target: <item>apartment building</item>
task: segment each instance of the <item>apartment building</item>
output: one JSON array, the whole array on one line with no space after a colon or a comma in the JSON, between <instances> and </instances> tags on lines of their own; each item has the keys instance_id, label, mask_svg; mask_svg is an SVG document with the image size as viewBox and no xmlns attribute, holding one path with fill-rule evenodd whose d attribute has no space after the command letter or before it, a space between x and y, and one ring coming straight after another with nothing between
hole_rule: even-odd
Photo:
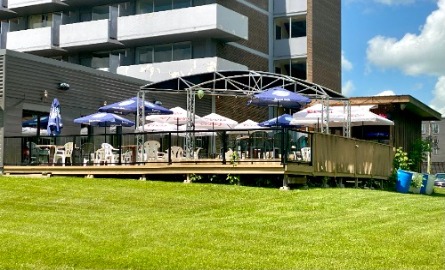
<instances>
[{"instance_id":1,"label":"apartment building","mask_svg":"<svg viewBox=\"0 0 445 270\"><path fill-rule=\"evenodd\" d=\"M0 0L0 48L43 56L153 82L180 76L220 70L258 70L280 73L307 80L341 92L341 13L340 0L126 0Z\"/></svg>"},{"instance_id":2,"label":"apartment building","mask_svg":"<svg viewBox=\"0 0 445 270\"><path fill-rule=\"evenodd\" d=\"M431 173L445 172L445 118L440 119L442 120L436 121L422 121L422 139L431 141ZM423 171L426 171L427 165L426 160L423 165Z\"/></svg>"}]
</instances>

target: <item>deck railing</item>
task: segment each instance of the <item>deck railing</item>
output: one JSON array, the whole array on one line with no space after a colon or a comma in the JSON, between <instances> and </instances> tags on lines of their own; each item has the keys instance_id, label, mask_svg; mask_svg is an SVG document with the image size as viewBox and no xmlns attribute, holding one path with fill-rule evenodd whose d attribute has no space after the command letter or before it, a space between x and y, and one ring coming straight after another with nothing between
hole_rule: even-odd
<instances>
[{"instance_id":1,"label":"deck railing","mask_svg":"<svg viewBox=\"0 0 445 270\"><path fill-rule=\"evenodd\" d=\"M190 162L194 163L205 162L211 162L227 164L240 163L269 162L278 162L282 164L293 163L311 163L311 155L312 133L280 127L254 130L235 130L193 131L195 136L195 150L187 156L184 148L186 131L154 132L111 134L72 135L52 137L48 136L23 136L5 137L4 165L55 165L54 155L68 142L73 142L74 146L73 152L67 160L57 159L57 162L72 165L106 165L163 163ZM110 159L100 159L102 143L108 143L114 150L114 157ZM137 152L137 142L139 136L143 136L143 141L147 142L142 153ZM157 142L154 146L150 146L149 142Z\"/></svg>"}]
</instances>

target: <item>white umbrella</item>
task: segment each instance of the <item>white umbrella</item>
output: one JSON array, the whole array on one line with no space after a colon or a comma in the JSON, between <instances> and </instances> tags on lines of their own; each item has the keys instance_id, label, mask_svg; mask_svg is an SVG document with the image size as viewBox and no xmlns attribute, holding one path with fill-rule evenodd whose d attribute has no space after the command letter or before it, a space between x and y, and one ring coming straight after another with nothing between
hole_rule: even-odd
<instances>
[{"instance_id":1,"label":"white umbrella","mask_svg":"<svg viewBox=\"0 0 445 270\"><path fill-rule=\"evenodd\" d=\"M324 114L322 118L327 119L327 113L329 113L329 125L334 127L335 126L342 126L347 119L347 113L344 106L329 106L329 111L325 110L324 113L322 108L322 104L316 104L293 114L293 118L290 124L293 125L309 125L320 124L322 117L322 111ZM373 106L371 105L367 105L365 106L351 106L351 125L392 125L395 123L370 111Z\"/></svg>"},{"instance_id":2,"label":"white umbrella","mask_svg":"<svg viewBox=\"0 0 445 270\"><path fill-rule=\"evenodd\" d=\"M188 118L187 115L187 110L184 109L180 107L175 107L170 109L173 113L174 114L166 115L150 115L146 117L146 120L156 122L163 122L173 124L181 125L187 123ZM195 115L195 121L200 118L199 116Z\"/></svg>"},{"instance_id":3,"label":"white umbrella","mask_svg":"<svg viewBox=\"0 0 445 270\"><path fill-rule=\"evenodd\" d=\"M150 122L152 123L145 124L142 129L142 125L137 128L137 131L143 131L141 130L148 132L173 132L177 131L177 126L172 124L160 122Z\"/></svg>"},{"instance_id":4,"label":"white umbrella","mask_svg":"<svg viewBox=\"0 0 445 270\"><path fill-rule=\"evenodd\" d=\"M235 127L238 123L238 122L229 118L220 115L215 113L210 114L202 117L196 120L195 121L195 127L204 128L206 128L210 130L223 129L231 129Z\"/></svg>"},{"instance_id":5,"label":"white umbrella","mask_svg":"<svg viewBox=\"0 0 445 270\"><path fill-rule=\"evenodd\" d=\"M259 126L259 123L249 119L245 121L240 123L233 127L233 131L229 131L228 133L233 134L243 134L248 133L249 129L250 130L264 129L266 127Z\"/></svg>"},{"instance_id":6,"label":"white umbrella","mask_svg":"<svg viewBox=\"0 0 445 270\"><path fill-rule=\"evenodd\" d=\"M194 136L197 137L215 136L216 133L209 130L209 129L202 127L195 127L195 131ZM186 131L186 124L179 126L178 129L180 131ZM186 135L186 133L185 132L181 132L180 134L179 132L179 136L185 137Z\"/></svg>"}]
</instances>

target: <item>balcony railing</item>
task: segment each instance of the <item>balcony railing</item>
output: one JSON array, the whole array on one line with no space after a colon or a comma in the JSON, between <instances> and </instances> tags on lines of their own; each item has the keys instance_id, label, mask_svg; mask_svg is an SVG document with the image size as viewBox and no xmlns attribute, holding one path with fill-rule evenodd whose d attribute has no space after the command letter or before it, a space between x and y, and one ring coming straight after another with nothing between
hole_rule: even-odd
<instances>
[{"instance_id":1,"label":"balcony railing","mask_svg":"<svg viewBox=\"0 0 445 270\"><path fill-rule=\"evenodd\" d=\"M295 38L276 40L274 42L274 55L275 59L286 58L291 58L298 57L307 56L307 37L297 37L299 38Z\"/></svg>"},{"instance_id":2,"label":"balcony railing","mask_svg":"<svg viewBox=\"0 0 445 270\"><path fill-rule=\"evenodd\" d=\"M248 18L234 11L217 4L200 6L152 13L120 17L118 18L118 40L123 43L130 42L134 43L138 41L142 42L151 40L160 43L167 41L173 36L183 35L189 37L212 36L212 38L221 39L225 41L231 41L248 38Z\"/></svg>"}]
</instances>

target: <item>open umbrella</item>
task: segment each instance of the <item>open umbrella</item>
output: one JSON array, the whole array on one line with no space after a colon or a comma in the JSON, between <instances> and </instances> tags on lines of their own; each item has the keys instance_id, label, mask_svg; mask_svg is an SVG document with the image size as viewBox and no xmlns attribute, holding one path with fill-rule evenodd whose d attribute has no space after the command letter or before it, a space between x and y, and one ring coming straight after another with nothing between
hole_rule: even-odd
<instances>
[{"instance_id":1,"label":"open umbrella","mask_svg":"<svg viewBox=\"0 0 445 270\"><path fill-rule=\"evenodd\" d=\"M336 126L342 126L347 118L347 114L345 111L343 106L329 106L329 111L323 111L322 104L316 104L293 114L293 119L291 122L292 125L310 125L319 124L322 118L322 114L323 112L325 114L329 113L329 125L333 127ZM389 120L370 111L371 106L351 106L351 116L350 120L351 122L351 126L362 125L394 125L393 121ZM326 114L323 117L326 118Z\"/></svg>"},{"instance_id":2,"label":"open umbrella","mask_svg":"<svg viewBox=\"0 0 445 270\"><path fill-rule=\"evenodd\" d=\"M50 113L49 115L47 129L47 133L51 136L55 136L60 134L63 126L62 122L62 118L60 112L60 104L57 98L54 98L50 109Z\"/></svg>"},{"instance_id":3,"label":"open umbrella","mask_svg":"<svg viewBox=\"0 0 445 270\"><path fill-rule=\"evenodd\" d=\"M230 131L227 133L234 134L243 134L248 133L249 130L256 130L265 128L261 126L256 122L252 120L249 119L245 121L240 123L233 127L232 131Z\"/></svg>"},{"instance_id":4,"label":"open umbrella","mask_svg":"<svg viewBox=\"0 0 445 270\"><path fill-rule=\"evenodd\" d=\"M74 123L80 124L84 124L94 126L106 127L115 126L123 126L130 127L134 125L134 122L123 117L112 113L99 112L93 114L78 118L74 119Z\"/></svg>"},{"instance_id":5,"label":"open umbrella","mask_svg":"<svg viewBox=\"0 0 445 270\"><path fill-rule=\"evenodd\" d=\"M129 99L119 102L100 107L98 110L100 112L105 112L125 115L128 114L136 114L137 110L138 98L134 97ZM143 101L145 114L172 114L173 112L163 107L147 101ZM139 99L139 104L142 104L142 99Z\"/></svg>"},{"instance_id":6,"label":"open umbrella","mask_svg":"<svg viewBox=\"0 0 445 270\"><path fill-rule=\"evenodd\" d=\"M187 123L188 118L187 114L187 110L184 109L180 107L174 107L169 110L173 112L172 114L160 115L149 115L146 117L146 121L147 120L155 122L163 122L172 124L181 125ZM199 119L200 117L196 115L195 114L195 119Z\"/></svg>"},{"instance_id":7,"label":"open umbrella","mask_svg":"<svg viewBox=\"0 0 445 270\"><path fill-rule=\"evenodd\" d=\"M275 87L266 90L260 93L253 95L252 99L248 103L248 105L267 106L273 106L289 108L294 109L298 109L302 106L309 103L310 99L302 95L288 90L280 87Z\"/></svg>"},{"instance_id":8,"label":"open umbrella","mask_svg":"<svg viewBox=\"0 0 445 270\"><path fill-rule=\"evenodd\" d=\"M195 121L195 127L211 129L231 129L236 126L238 122L229 118L220 115L215 113L211 113L211 114L204 116L200 118Z\"/></svg>"},{"instance_id":9,"label":"open umbrella","mask_svg":"<svg viewBox=\"0 0 445 270\"><path fill-rule=\"evenodd\" d=\"M144 127L141 126L137 128L138 131L142 131L143 130L147 132L170 132L177 131L177 126L169 123L159 122L152 122L144 125Z\"/></svg>"},{"instance_id":10,"label":"open umbrella","mask_svg":"<svg viewBox=\"0 0 445 270\"><path fill-rule=\"evenodd\" d=\"M291 124L291 122L293 119L291 115L287 114L283 114L283 115L276 117L273 118L260 123L258 125L262 127L286 127L295 126Z\"/></svg>"}]
</instances>

